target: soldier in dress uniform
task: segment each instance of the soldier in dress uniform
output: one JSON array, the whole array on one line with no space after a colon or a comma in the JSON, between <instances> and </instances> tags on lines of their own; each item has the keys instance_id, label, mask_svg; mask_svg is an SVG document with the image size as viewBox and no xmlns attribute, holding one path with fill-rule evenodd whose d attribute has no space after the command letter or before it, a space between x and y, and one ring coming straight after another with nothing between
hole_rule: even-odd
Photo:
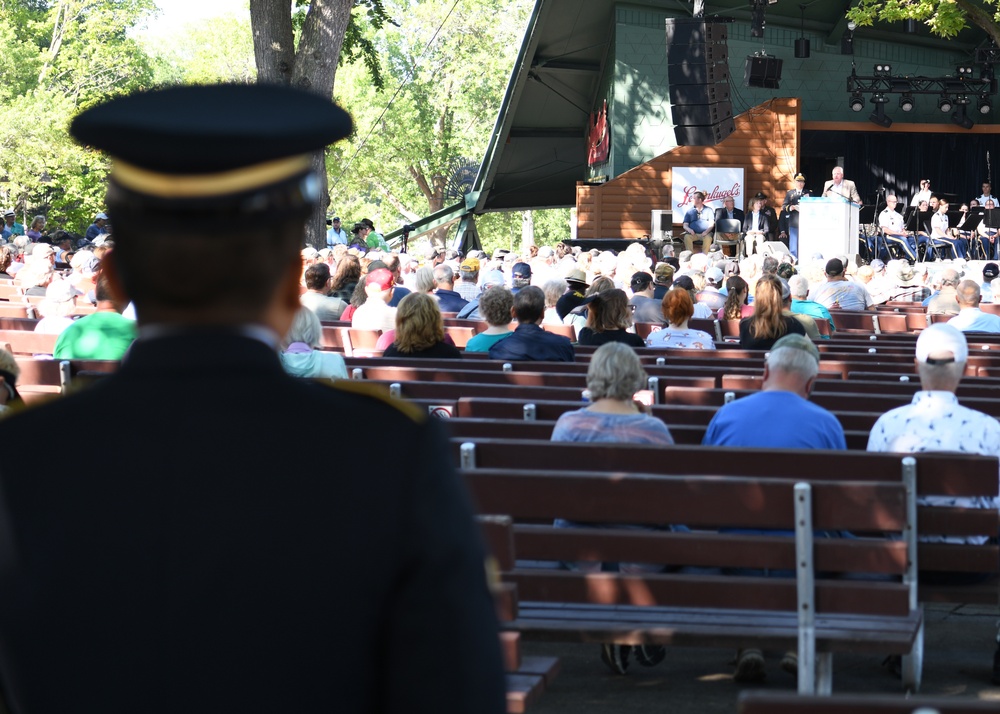
<instances>
[{"instance_id":1,"label":"soldier in dress uniform","mask_svg":"<svg viewBox=\"0 0 1000 714\"><path fill-rule=\"evenodd\" d=\"M795 187L787 191L782 205L782 211L780 219L780 230L779 239L787 245L792 255L798 258L799 202L803 196L808 196L809 192L805 188L806 180L803 174L799 173L794 177Z\"/></svg>"},{"instance_id":2,"label":"soldier in dress uniform","mask_svg":"<svg viewBox=\"0 0 1000 714\"><path fill-rule=\"evenodd\" d=\"M0 465L0 662L9 710L31 714L98 710L101 714L203 712L504 712L505 696L497 626L485 576L483 547L440 428L416 409L352 382L331 386L286 376L277 347L298 308L304 226L321 190L309 154L351 133L351 117L328 100L293 88L259 85L173 87L116 99L76 116L70 131L77 140L112 156L107 205L115 217L115 247L103 266L115 291L135 302L139 335L117 373L78 393L18 413L0 423L9 443L28 443L58 424L100 424L89 459L71 465L32 449L14 450ZM190 257L182 272L163 269L178 254Z\"/></svg>"}]
</instances>

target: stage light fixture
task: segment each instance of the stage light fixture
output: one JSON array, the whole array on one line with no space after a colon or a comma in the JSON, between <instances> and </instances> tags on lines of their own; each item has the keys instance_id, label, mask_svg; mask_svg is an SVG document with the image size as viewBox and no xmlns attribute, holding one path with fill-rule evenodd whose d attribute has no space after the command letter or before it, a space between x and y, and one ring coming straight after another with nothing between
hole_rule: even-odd
<instances>
[{"instance_id":1,"label":"stage light fixture","mask_svg":"<svg viewBox=\"0 0 1000 714\"><path fill-rule=\"evenodd\" d=\"M889 64L885 64L879 63L874 66L874 76L889 76L891 72L891 67Z\"/></svg>"},{"instance_id":2,"label":"stage light fixture","mask_svg":"<svg viewBox=\"0 0 1000 714\"><path fill-rule=\"evenodd\" d=\"M971 129L975 123L968 117L966 112L967 108L965 104L960 104L957 111L956 111L951 114L951 121L955 124L967 130Z\"/></svg>"},{"instance_id":3,"label":"stage light fixture","mask_svg":"<svg viewBox=\"0 0 1000 714\"><path fill-rule=\"evenodd\" d=\"M857 24L853 21L849 21L847 25L847 32L844 33L841 39L841 55L853 55L854 53L853 41L854 37L854 32L857 26Z\"/></svg>"},{"instance_id":4,"label":"stage light fixture","mask_svg":"<svg viewBox=\"0 0 1000 714\"><path fill-rule=\"evenodd\" d=\"M900 97L899 104L900 109L904 112L909 112L913 110L914 106L914 97L908 93L904 94Z\"/></svg>"},{"instance_id":5,"label":"stage light fixture","mask_svg":"<svg viewBox=\"0 0 1000 714\"><path fill-rule=\"evenodd\" d=\"M956 69L957 74L961 78L972 78L973 72L973 67L970 65L959 65Z\"/></svg>"},{"instance_id":6,"label":"stage light fixture","mask_svg":"<svg viewBox=\"0 0 1000 714\"><path fill-rule=\"evenodd\" d=\"M951 99L946 95L942 95L938 102L938 106L939 110L945 113L951 111L953 105Z\"/></svg>"},{"instance_id":7,"label":"stage light fixture","mask_svg":"<svg viewBox=\"0 0 1000 714\"><path fill-rule=\"evenodd\" d=\"M979 97L978 104L978 108L980 113L985 115L989 113L992 109L992 105L989 96L985 94Z\"/></svg>"},{"instance_id":8,"label":"stage light fixture","mask_svg":"<svg viewBox=\"0 0 1000 714\"><path fill-rule=\"evenodd\" d=\"M865 104L863 96L859 93L855 92L857 93L852 94L850 101L850 106L852 111L859 112L864 108Z\"/></svg>"},{"instance_id":9,"label":"stage light fixture","mask_svg":"<svg viewBox=\"0 0 1000 714\"><path fill-rule=\"evenodd\" d=\"M872 98L872 102L876 103L875 111L873 111L869 117L870 121L884 128L888 128L892 125L893 120L885 114L885 103L889 100L882 95L877 95Z\"/></svg>"}]
</instances>

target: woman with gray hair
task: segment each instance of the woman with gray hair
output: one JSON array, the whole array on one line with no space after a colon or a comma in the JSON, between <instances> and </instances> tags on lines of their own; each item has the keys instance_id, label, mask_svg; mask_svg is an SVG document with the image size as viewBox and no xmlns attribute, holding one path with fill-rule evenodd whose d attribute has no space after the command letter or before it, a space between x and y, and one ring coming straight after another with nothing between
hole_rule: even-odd
<instances>
[{"instance_id":1,"label":"woman with gray hair","mask_svg":"<svg viewBox=\"0 0 1000 714\"><path fill-rule=\"evenodd\" d=\"M565 294L568 287L566 279L558 278L546 282L542 285L542 289L545 295L545 311L543 320L543 324L563 324L562 318L559 317L556 306L560 298Z\"/></svg>"},{"instance_id":2,"label":"woman with gray hair","mask_svg":"<svg viewBox=\"0 0 1000 714\"><path fill-rule=\"evenodd\" d=\"M26 232L26 235L34 242L39 241L42 237L46 224L46 217L42 215L36 215L33 219L29 227Z\"/></svg>"},{"instance_id":3,"label":"woman with gray hair","mask_svg":"<svg viewBox=\"0 0 1000 714\"><path fill-rule=\"evenodd\" d=\"M433 292L437 285L432 269L428 267L422 267L416 271L414 278L415 283L414 292L419 293L429 294Z\"/></svg>"},{"instance_id":4,"label":"woman with gray hair","mask_svg":"<svg viewBox=\"0 0 1000 714\"><path fill-rule=\"evenodd\" d=\"M668 428L662 421L649 415L648 409L633 399L635 393L645 388L647 376L638 357L632 348L622 343L612 342L601 346L594 352L588 367L587 382L591 403L585 408L563 414L556 423L551 441L594 442L622 442L652 444L674 444Z\"/></svg>"},{"instance_id":5,"label":"woman with gray hair","mask_svg":"<svg viewBox=\"0 0 1000 714\"><path fill-rule=\"evenodd\" d=\"M322 326L316 314L308 308L302 307L297 312L291 326L282 343L282 350L279 356L285 371L292 376L314 378L347 379L347 372L345 361L341 354L316 350L321 344Z\"/></svg>"},{"instance_id":6,"label":"woman with gray hair","mask_svg":"<svg viewBox=\"0 0 1000 714\"><path fill-rule=\"evenodd\" d=\"M612 342L600 346L592 356L587 373L587 387L590 392L591 404L585 408L563 414L556 423L551 440L565 442L609 442L672 445L674 441L666 424L648 413L648 408L634 400L635 393L645 387L647 376L635 351L624 343ZM632 646L606 643L601 646L601 659L616 673L625 674L631 653L643 666L653 666L665 657L663 646ZM579 524L558 518L553 525L558 528L568 528L580 526L628 529L641 527L621 524ZM662 567L635 563L620 563L621 572L632 573L658 572ZM598 572L602 568L599 561L566 562L569 569L586 572Z\"/></svg>"}]
</instances>

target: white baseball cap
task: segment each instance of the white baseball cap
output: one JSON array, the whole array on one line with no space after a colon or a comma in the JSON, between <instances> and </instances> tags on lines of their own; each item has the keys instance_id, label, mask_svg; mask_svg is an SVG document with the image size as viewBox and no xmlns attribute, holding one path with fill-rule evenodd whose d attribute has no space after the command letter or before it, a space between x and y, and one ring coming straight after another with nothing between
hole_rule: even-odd
<instances>
[{"instance_id":1,"label":"white baseball cap","mask_svg":"<svg viewBox=\"0 0 1000 714\"><path fill-rule=\"evenodd\" d=\"M961 331L946 323L934 323L920 333L916 345L916 358L919 362L933 364L945 362L966 362L968 357L968 348L965 336Z\"/></svg>"}]
</instances>

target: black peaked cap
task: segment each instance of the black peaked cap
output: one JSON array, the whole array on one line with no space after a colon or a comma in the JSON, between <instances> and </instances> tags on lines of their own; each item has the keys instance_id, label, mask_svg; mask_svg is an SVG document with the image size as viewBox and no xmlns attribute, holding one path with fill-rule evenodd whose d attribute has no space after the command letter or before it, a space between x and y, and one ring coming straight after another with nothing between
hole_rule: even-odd
<instances>
[{"instance_id":1,"label":"black peaked cap","mask_svg":"<svg viewBox=\"0 0 1000 714\"><path fill-rule=\"evenodd\" d=\"M116 99L84 111L72 121L70 134L81 143L104 151L113 157L150 171L168 174L207 174L223 172L315 151L349 135L353 129L352 117L332 101L305 91L281 85L242 84L178 86L138 93Z\"/></svg>"}]
</instances>

